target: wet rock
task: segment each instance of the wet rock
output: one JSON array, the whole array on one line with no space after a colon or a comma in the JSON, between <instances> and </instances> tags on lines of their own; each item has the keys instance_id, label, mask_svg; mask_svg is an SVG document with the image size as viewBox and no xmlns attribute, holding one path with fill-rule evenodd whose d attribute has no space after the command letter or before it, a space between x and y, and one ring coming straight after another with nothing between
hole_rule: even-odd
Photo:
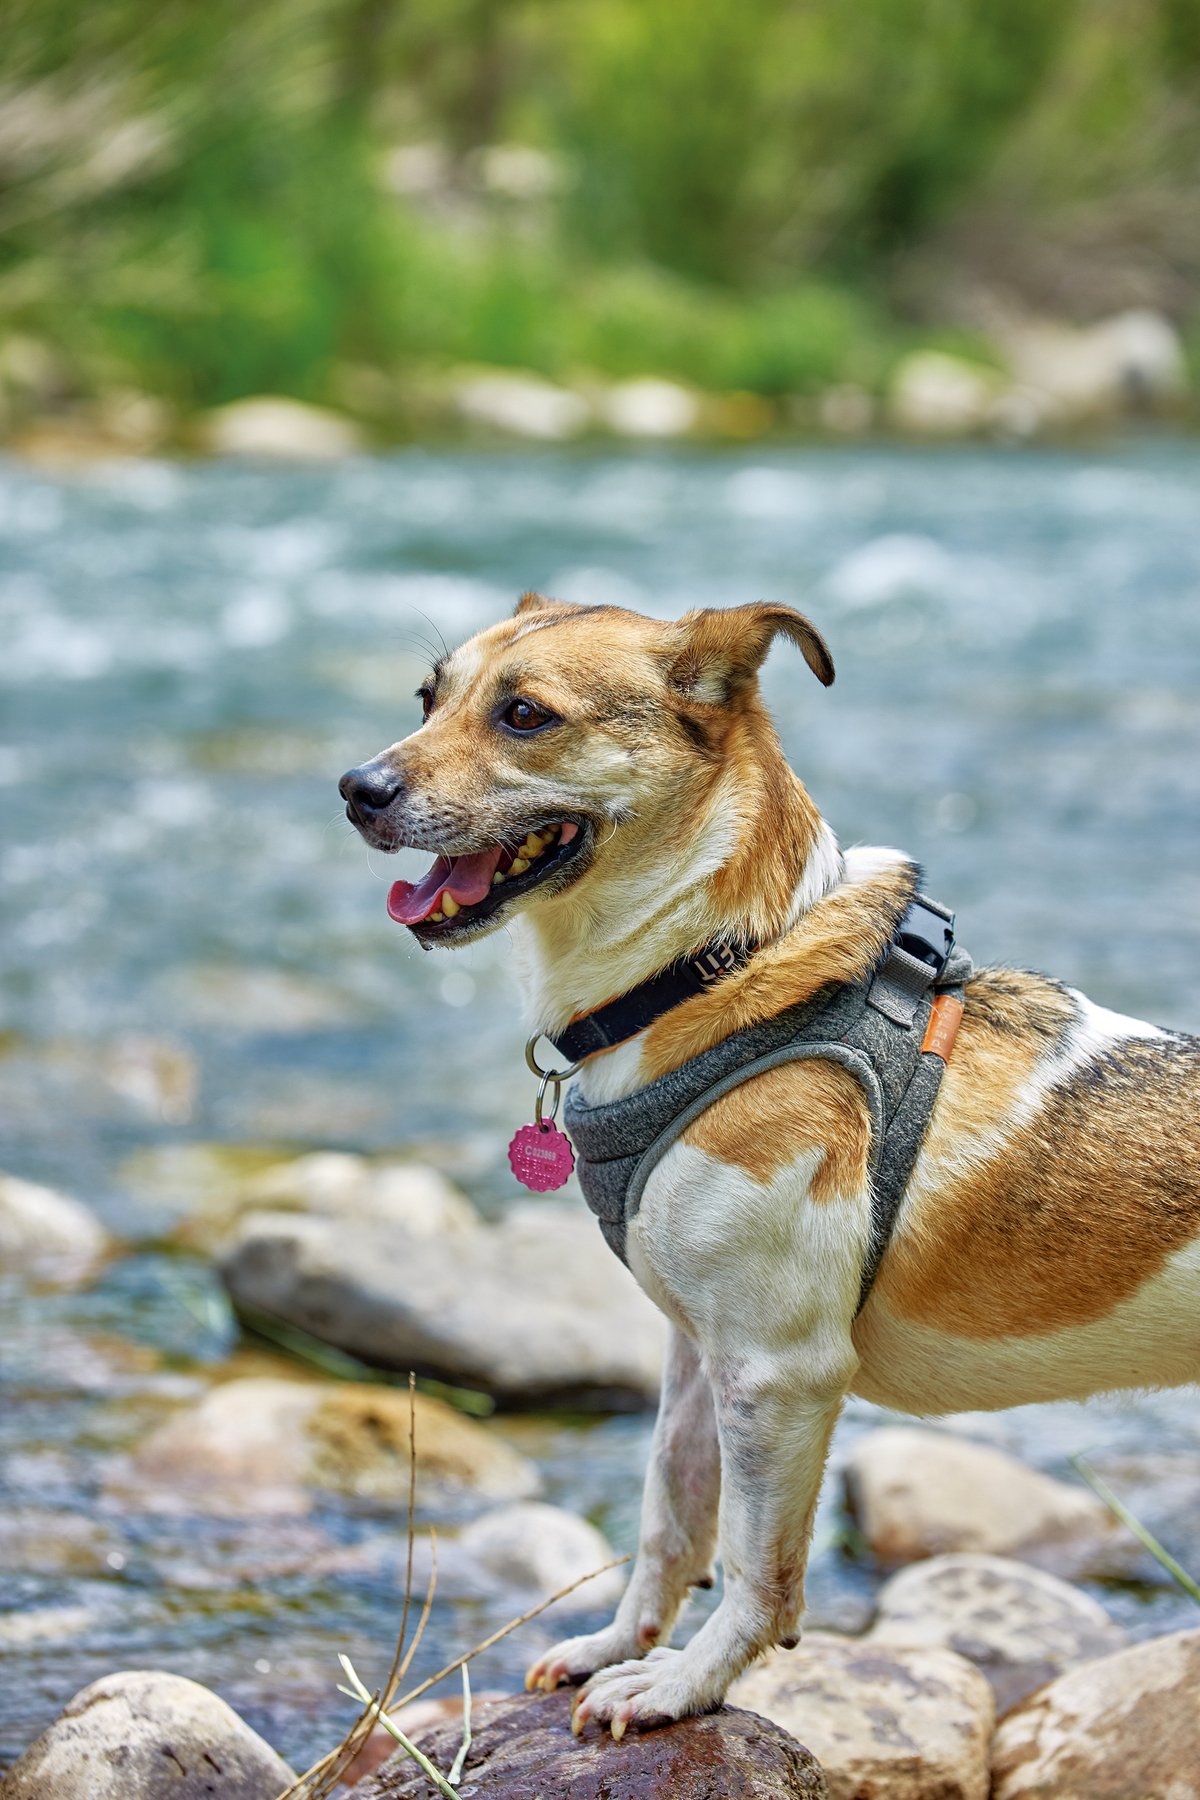
<instances>
[{"instance_id":1,"label":"wet rock","mask_svg":"<svg viewBox=\"0 0 1200 1800\"><path fill-rule=\"evenodd\" d=\"M1 1800L168 1800L213 1800L273 1800L295 1778L285 1762L220 1698L195 1682L164 1672L138 1671L112 1674L84 1688L0 1781Z\"/></svg>"},{"instance_id":2,"label":"wet rock","mask_svg":"<svg viewBox=\"0 0 1200 1800\"><path fill-rule=\"evenodd\" d=\"M605 1733L589 1729L582 1741L572 1737L569 1721L573 1695L562 1690L554 1695L517 1697L474 1709L472 1743L466 1759L461 1792L486 1794L489 1800L531 1800L532 1796L553 1796L555 1800L724 1800L825 1800L828 1791L815 1758L774 1723L731 1708L644 1733L632 1732L618 1745ZM354 1789L355 1800L426 1800L433 1790L421 1771L407 1758L393 1758ZM421 1748L445 1773L461 1744L461 1730L449 1725L424 1737Z\"/></svg>"},{"instance_id":3,"label":"wet rock","mask_svg":"<svg viewBox=\"0 0 1200 1800\"><path fill-rule=\"evenodd\" d=\"M794 1651L776 1651L734 1683L728 1699L801 1736L821 1763L831 1800L959 1800L985 1800L988 1793L988 1749L995 1712L991 1690L982 1675L966 1660L943 1648L903 1648L871 1640L848 1640L813 1633Z\"/></svg>"},{"instance_id":4,"label":"wet rock","mask_svg":"<svg viewBox=\"0 0 1200 1800\"><path fill-rule=\"evenodd\" d=\"M261 1209L317 1214L344 1219L358 1219L424 1239L472 1229L481 1222L472 1204L442 1174L426 1165L398 1159L373 1160L349 1153L317 1152L275 1164L214 1196L201 1215L187 1224L180 1235L186 1241L211 1249L226 1241L245 1214Z\"/></svg>"},{"instance_id":5,"label":"wet rock","mask_svg":"<svg viewBox=\"0 0 1200 1800\"><path fill-rule=\"evenodd\" d=\"M598 405L603 422L618 435L637 438L670 438L688 435L699 426L702 404L695 393L673 382L649 378L620 383L607 390Z\"/></svg>"},{"instance_id":6,"label":"wet rock","mask_svg":"<svg viewBox=\"0 0 1200 1800\"><path fill-rule=\"evenodd\" d=\"M221 1272L235 1303L280 1318L375 1365L421 1373L491 1393L505 1404L526 1405L565 1402L609 1407L649 1405L658 1389L663 1321L624 1267L609 1253L590 1215L580 1208L541 1203L514 1207L501 1223L438 1239L423 1239L375 1224L259 1213L249 1217L221 1261Z\"/></svg>"},{"instance_id":7,"label":"wet rock","mask_svg":"<svg viewBox=\"0 0 1200 1800\"><path fill-rule=\"evenodd\" d=\"M586 400L569 390L556 387L533 376L499 371L484 371L459 378L453 396L455 409L467 423L512 435L548 441L561 441L580 435L590 424L591 410Z\"/></svg>"},{"instance_id":8,"label":"wet rock","mask_svg":"<svg viewBox=\"0 0 1200 1800\"><path fill-rule=\"evenodd\" d=\"M1013 1560L987 1555L958 1554L932 1558L904 1570L885 1585L878 1598L878 1613L870 1638L907 1646L942 1646L970 1660L991 1682L999 1715L1064 1671L1124 1647L1125 1635L1095 1600L1055 1576Z\"/></svg>"},{"instance_id":9,"label":"wet rock","mask_svg":"<svg viewBox=\"0 0 1200 1800\"><path fill-rule=\"evenodd\" d=\"M277 396L260 396L241 400L208 413L197 427L202 447L212 455L287 461L331 461L350 455L363 448L362 436L351 420L331 411Z\"/></svg>"},{"instance_id":10,"label":"wet rock","mask_svg":"<svg viewBox=\"0 0 1200 1800\"><path fill-rule=\"evenodd\" d=\"M612 1562L616 1554L602 1534L586 1520L569 1510L539 1502L520 1502L489 1510L470 1523L453 1539L438 1537L438 1592L507 1596L514 1612L554 1593ZM613 1609L623 1590L627 1571L623 1566L591 1579L548 1609L548 1618L574 1611ZM416 1587L425 1588L429 1561L428 1539L418 1542Z\"/></svg>"},{"instance_id":11,"label":"wet rock","mask_svg":"<svg viewBox=\"0 0 1200 1800\"><path fill-rule=\"evenodd\" d=\"M76 1646L81 1637L98 1623L99 1614L95 1608L78 1605L62 1604L0 1613L0 1652L20 1651L32 1646L69 1642Z\"/></svg>"},{"instance_id":12,"label":"wet rock","mask_svg":"<svg viewBox=\"0 0 1200 1800\"><path fill-rule=\"evenodd\" d=\"M64 1276L84 1276L108 1247L107 1234L91 1212L78 1201L55 1190L13 1176L0 1174L0 1269L14 1268L43 1269Z\"/></svg>"},{"instance_id":13,"label":"wet rock","mask_svg":"<svg viewBox=\"0 0 1200 1800\"><path fill-rule=\"evenodd\" d=\"M405 1502L409 1479L409 1394L405 1391L366 1384L295 1382L267 1377L237 1380L215 1387L200 1403L175 1415L145 1440L133 1456L133 1480L159 1488L180 1505L226 1512L303 1511L308 1490L315 1488L372 1500ZM415 1395L418 1495L422 1502L450 1490L497 1498L523 1497L537 1491L540 1480L534 1467L491 1432L428 1395Z\"/></svg>"},{"instance_id":14,"label":"wet rock","mask_svg":"<svg viewBox=\"0 0 1200 1800\"><path fill-rule=\"evenodd\" d=\"M1090 1491L1052 1479L996 1449L938 1432L906 1427L886 1427L873 1432L856 1447L844 1474L849 1505L877 1561L890 1567L951 1552L978 1552L1013 1556L1066 1577L1123 1573L1131 1564L1131 1552L1108 1510Z\"/></svg>"},{"instance_id":15,"label":"wet rock","mask_svg":"<svg viewBox=\"0 0 1200 1800\"><path fill-rule=\"evenodd\" d=\"M993 1800L1163 1800L1200 1800L1200 1628L1145 1642L1065 1674L1011 1712L998 1728L993 1747Z\"/></svg>"},{"instance_id":16,"label":"wet rock","mask_svg":"<svg viewBox=\"0 0 1200 1800\"><path fill-rule=\"evenodd\" d=\"M1180 399L1187 387L1185 358L1178 334L1166 318L1148 309L1133 309L1081 330L1051 321L1008 322L998 333L1014 372L1025 389L1044 398L1052 418L1063 423L1083 423L1129 412L1165 410Z\"/></svg>"},{"instance_id":17,"label":"wet rock","mask_svg":"<svg viewBox=\"0 0 1200 1800\"><path fill-rule=\"evenodd\" d=\"M905 357L896 370L889 401L891 420L900 430L928 436L958 436L980 431L988 425L1003 379L994 371L942 352L920 351Z\"/></svg>"}]
</instances>

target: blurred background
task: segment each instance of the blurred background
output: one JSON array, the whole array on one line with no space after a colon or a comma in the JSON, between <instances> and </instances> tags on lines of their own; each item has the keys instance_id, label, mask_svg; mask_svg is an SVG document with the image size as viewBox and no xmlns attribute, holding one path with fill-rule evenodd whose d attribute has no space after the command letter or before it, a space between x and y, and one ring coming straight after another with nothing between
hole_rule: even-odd
<instances>
[{"instance_id":1,"label":"blurred background","mask_svg":"<svg viewBox=\"0 0 1200 1800\"><path fill-rule=\"evenodd\" d=\"M0 98L0 315L8 335L0 371L7 430L37 440L37 419L69 420L77 434L134 445L238 437L211 409L252 395L281 394L332 408L377 442L483 425L541 436L866 430L883 418L904 429L1030 432L1092 423L1127 407L1186 410L1186 363L1196 356L1200 276L1200 9L1194 0L1015 0L1000 13L980 0L862 0L851 31L834 0L700 0L684 9L667 0L265 0L255 7L106 1L86 8L9 0ZM480 385L485 368L539 377L528 389ZM625 389L653 377L678 391Z\"/></svg>"},{"instance_id":2,"label":"blurred background","mask_svg":"<svg viewBox=\"0 0 1200 1800\"><path fill-rule=\"evenodd\" d=\"M374 1379L325 1345L246 1332L214 1260L251 1207L365 1218L416 1164L503 1229L516 1197L504 1146L533 1101L503 935L454 956L421 956L383 907L395 863L369 854L342 817L338 775L417 725L416 686L440 648L506 613L524 587L663 614L766 597L801 604L828 636L840 674L827 695L780 649L765 682L789 754L843 842L895 842L919 857L977 960L1046 968L1107 1004L1193 1031L1200 1025L1200 452L1193 437L1200 305L1200 0L955 0L825 0L449 0L57 5L9 0L0 53L0 1169L0 1659L0 1768L90 1679L124 1665L173 1669L212 1684L298 1764L333 1744L346 1722L335 1653L347 1648L370 1679L392 1644L401 1587L403 1470L298 1476L279 1516L251 1470L214 1495L157 1435L215 1395L242 1378ZM1200 1560L1200 1432L1193 1397L1163 1396L973 1418L960 1428L1069 1479L1067 1452L1087 1448L1194 1570ZM572 1410L501 1411L477 1428L527 1458L544 1497L632 1549L650 1414L611 1412L583 1383ZM522 1585L462 1560L434 1612L414 1678L519 1612L551 1578L533 1557ZM833 1478L823 1504L812 1588L818 1620L863 1626L881 1576ZM1191 1621L1146 1563L1135 1587L1097 1578L1092 1589L1135 1636ZM476 1684L506 1688L563 1623L531 1626L484 1659ZM834 1446L835 1472L880 1416L854 1402ZM441 1367L452 1401L487 1412L486 1382ZM471 1493L421 1513L453 1528L483 1502ZM406 1302L402 1246L383 1283ZM514 1261L512 1308L538 1302Z\"/></svg>"}]
</instances>

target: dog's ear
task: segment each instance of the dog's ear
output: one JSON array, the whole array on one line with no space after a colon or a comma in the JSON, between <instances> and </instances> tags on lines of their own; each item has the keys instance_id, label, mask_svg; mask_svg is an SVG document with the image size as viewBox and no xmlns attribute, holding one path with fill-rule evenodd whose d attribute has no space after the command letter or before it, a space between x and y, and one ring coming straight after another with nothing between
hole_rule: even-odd
<instances>
[{"instance_id":1,"label":"dog's ear","mask_svg":"<svg viewBox=\"0 0 1200 1800\"><path fill-rule=\"evenodd\" d=\"M835 672L831 655L820 633L804 615L785 605L762 602L725 609L703 609L686 614L675 627L676 643L670 669L670 681L693 699L724 705L755 677L777 633L785 636L799 647L811 670L826 687L833 683Z\"/></svg>"},{"instance_id":2,"label":"dog's ear","mask_svg":"<svg viewBox=\"0 0 1200 1800\"><path fill-rule=\"evenodd\" d=\"M514 618L533 612L559 608L567 604L544 596L530 589L522 594L514 610Z\"/></svg>"}]
</instances>

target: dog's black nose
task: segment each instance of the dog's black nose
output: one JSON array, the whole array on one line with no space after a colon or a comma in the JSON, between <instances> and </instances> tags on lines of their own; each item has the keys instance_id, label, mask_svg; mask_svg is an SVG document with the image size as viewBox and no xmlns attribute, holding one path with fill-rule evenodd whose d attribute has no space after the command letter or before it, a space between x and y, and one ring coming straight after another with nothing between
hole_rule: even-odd
<instances>
[{"instance_id":1,"label":"dog's black nose","mask_svg":"<svg viewBox=\"0 0 1200 1800\"><path fill-rule=\"evenodd\" d=\"M395 774L369 763L347 771L339 781L339 790L346 802L351 815L365 821L385 810L401 790L403 784Z\"/></svg>"}]
</instances>

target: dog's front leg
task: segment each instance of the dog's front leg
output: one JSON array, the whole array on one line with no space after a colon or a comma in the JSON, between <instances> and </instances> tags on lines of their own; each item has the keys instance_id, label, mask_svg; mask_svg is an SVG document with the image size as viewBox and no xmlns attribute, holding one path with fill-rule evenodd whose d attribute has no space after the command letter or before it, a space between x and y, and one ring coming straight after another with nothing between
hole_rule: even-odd
<instances>
[{"instance_id":1,"label":"dog's front leg","mask_svg":"<svg viewBox=\"0 0 1200 1800\"><path fill-rule=\"evenodd\" d=\"M683 1650L656 1649L646 1659L600 1670L583 1688L575 1710L573 1725L578 1732L589 1719L610 1723L614 1737L622 1737L629 1723L660 1724L720 1704L728 1686L750 1661L778 1642L795 1642L803 1601L803 1579L814 1515L828 1446L852 1367L853 1356L819 1359L802 1355L765 1363L714 1365L714 1388L721 1452L720 1545L725 1587L720 1605Z\"/></svg>"},{"instance_id":2,"label":"dog's front leg","mask_svg":"<svg viewBox=\"0 0 1200 1800\"><path fill-rule=\"evenodd\" d=\"M660 1404L644 1488L639 1546L632 1576L612 1624L602 1631L561 1642L530 1668L526 1687L551 1690L564 1680L577 1681L608 1665L643 1656L669 1633L691 1585L711 1585L720 1487L720 1458L711 1388L694 1344L680 1329L671 1325Z\"/></svg>"}]
</instances>

